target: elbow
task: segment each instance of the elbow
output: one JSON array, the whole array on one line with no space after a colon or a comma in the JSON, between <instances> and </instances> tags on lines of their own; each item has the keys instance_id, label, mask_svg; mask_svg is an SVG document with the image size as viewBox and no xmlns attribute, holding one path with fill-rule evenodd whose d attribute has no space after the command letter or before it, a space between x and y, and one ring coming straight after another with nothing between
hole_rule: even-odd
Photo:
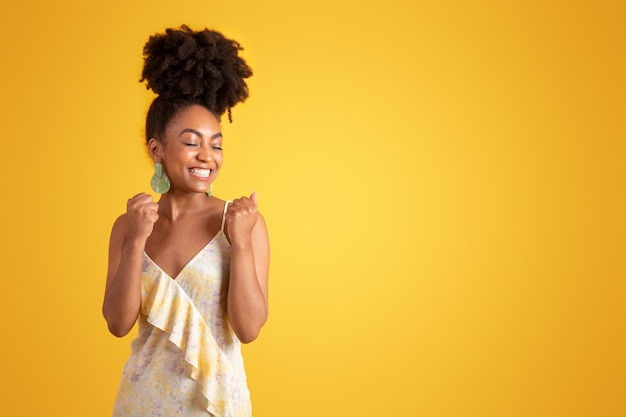
<instances>
[{"instance_id":1,"label":"elbow","mask_svg":"<svg viewBox=\"0 0 626 417\"><path fill-rule=\"evenodd\" d=\"M119 338L126 336L130 331L134 325L135 319L131 322L122 318L113 316L107 314L103 308L103 315L106 321L109 332L113 335Z\"/></svg>"},{"instance_id":2,"label":"elbow","mask_svg":"<svg viewBox=\"0 0 626 417\"><path fill-rule=\"evenodd\" d=\"M243 312L234 308L231 304L229 304L227 310L228 321L237 338L241 343L248 344L255 340L258 336L268 317L268 312L267 305L260 306L256 310Z\"/></svg>"},{"instance_id":3,"label":"elbow","mask_svg":"<svg viewBox=\"0 0 626 417\"><path fill-rule=\"evenodd\" d=\"M108 325L109 332L115 336L119 338L126 336L130 331L132 327L124 326L118 324L114 324L109 322Z\"/></svg>"},{"instance_id":4,"label":"elbow","mask_svg":"<svg viewBox=\"0 0 626 417\"><path fill-rule=\"evenodd\" d=\"M234 330L237 337L240 342L244 344L248 344L256 340L259 334L261 329L267 320L267 315L263 319L256 323L248 323L248 325L240 326Z\"/></svg>"},{"instance_id":5,"label":"elbow","mask_svg":"<svg viewBox=\"0 0 626 417\"><path fill-rule=\"evenodd\" d=\"M248 344L255 340L258 336L260 331L260 329L255 330L257 331L252 330L236 333L238 338L240 342L244 344Z\"/></svg>"}]
</instances>

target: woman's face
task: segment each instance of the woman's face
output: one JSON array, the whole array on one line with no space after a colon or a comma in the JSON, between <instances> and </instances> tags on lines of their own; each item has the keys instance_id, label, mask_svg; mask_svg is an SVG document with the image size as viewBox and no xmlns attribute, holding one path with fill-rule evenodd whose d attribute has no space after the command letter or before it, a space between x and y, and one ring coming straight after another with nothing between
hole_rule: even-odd
<instances>
[{"instance_id":1,"label":"woman's face","mask_svg":"<svg viewBox=\"0 0 626 417\"><path fill-rule=\"evenodd\" d=\"M152 138L149 143L149 149L156 162L161 162L168 177L169 177L172 191L199 192L206 193L217 176L223 160L222 147L222 136L219 121L209 110L199 105L192 105L182 110L172 119L168 125L162 143Z\"/></svg>"}]
</instances>

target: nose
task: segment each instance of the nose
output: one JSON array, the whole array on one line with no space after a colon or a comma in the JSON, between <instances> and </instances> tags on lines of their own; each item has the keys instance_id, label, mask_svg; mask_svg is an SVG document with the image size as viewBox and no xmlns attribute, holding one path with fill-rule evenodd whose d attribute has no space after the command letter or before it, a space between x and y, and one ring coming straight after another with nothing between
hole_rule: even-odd
<instances>
[{"instance_id":1,"label":"nose","mask_svg":"<svg viewBox=\"0 0 626 417\"><path fill-rule=\"evenodd\" d=\"M197 159L203 162L209 162L212 158L213 154L212 156L213 151L210 145L208 144L202 144L197 155Z\"/></svg>"}]
</instances>

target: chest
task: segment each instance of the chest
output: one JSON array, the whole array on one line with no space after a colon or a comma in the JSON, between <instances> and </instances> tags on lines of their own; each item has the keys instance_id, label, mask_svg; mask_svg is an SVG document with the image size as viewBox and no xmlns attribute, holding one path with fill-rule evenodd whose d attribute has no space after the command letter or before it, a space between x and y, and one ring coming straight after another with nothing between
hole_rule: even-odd
<instances>
[{"instance_id":1,"label":"chest","mask_svg":"<svg viewBox=\"0 0 626 417\"><path fill-rule=\"evenodd\" d=\"M193 219L177 222L173 224L165 222L157 222L154 227L153 232L147 242L145 250L148 256L170 277L176 278L189 262L201 252L220 232L220 222L212 221L211 216L203 219Z\"/></svg>"}]
</instances>

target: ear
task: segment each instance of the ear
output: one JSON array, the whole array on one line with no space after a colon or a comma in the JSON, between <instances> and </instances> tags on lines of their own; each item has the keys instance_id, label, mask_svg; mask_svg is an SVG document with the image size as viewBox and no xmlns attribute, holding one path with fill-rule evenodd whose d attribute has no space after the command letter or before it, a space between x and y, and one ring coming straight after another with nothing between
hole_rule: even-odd
<instances>
[{"instance_id":1,"label":"ear","mask_svg":"<svg viewBox=\"0 0 626 417\"><path fill-rule=\"evenodd\" d=\"M154 138L150 138L147 145L148 147L148 151L150 155L154 162L159 162L162 160L163 150L163 145L158 139Z\"/></svg>"}]
</instances>

